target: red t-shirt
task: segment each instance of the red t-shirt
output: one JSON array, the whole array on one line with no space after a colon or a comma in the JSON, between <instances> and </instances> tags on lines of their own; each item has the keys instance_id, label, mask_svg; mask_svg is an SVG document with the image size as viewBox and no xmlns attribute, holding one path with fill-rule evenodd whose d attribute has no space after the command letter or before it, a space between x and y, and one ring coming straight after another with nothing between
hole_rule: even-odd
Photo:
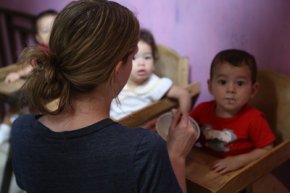
<instances>
[{"instance_id":1,"label":"red t-shirt","mask_svg":"<svg viewBox=\"0 0 290 193\"><path fill-rule=\"evenodd\" d=\"M43 44L39 44L39 47L42 48L47 52L49 51L49 49L47 45Z\"/></svg>"},{"instance_id":2,"label":"red t-shirt","mask_svg":"<svg viewBox=\"0 0 290 193\"><path fill-rule=\"evenodd\" d=\"M201 136L199 141L202 147L216 156L221 157L226 157L232 155L236 155L246 153L251 151L256 148L262 148L274 142L275 137L264 116L262 112L253 107L247 105L235 116L231 118L222 118L217 116L215 112L216 106L215 101L208 101L200 104L190 112L190 116L198 122L200 126L201 130Z\"/></svg>"},{"instance_id":3,"label":"red t-shirt","mask_svg":"<svg viewBox=\"0 0 290 193\"><path fill-rule=\"evenodd\" d=\"M47 45L43 44L40 44L38 45L40 49L41 47L45 52L49 52L49 49ZM33 67L37 65L36 63L36 61L37 63L36 58L32 58L31 64Z\"/></svg>"}]
</instances>

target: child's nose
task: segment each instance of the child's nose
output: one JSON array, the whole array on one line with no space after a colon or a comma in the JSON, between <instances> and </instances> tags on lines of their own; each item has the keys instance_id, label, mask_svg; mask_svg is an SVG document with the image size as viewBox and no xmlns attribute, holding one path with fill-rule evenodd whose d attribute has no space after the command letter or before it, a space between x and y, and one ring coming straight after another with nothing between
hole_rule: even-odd
<instances>
[{"instance_id":1,"label":"child's nose","mask_svg":"<svg viewBox=\"0 0 290 193\"><path fill-rule=\"evenodd\" d=\"M236 85L233 83L228 83L227 88L227 92L235 92L236 90Z\"/></svg>"},{"instance_id":2,"label":"child's nose","mask_svg":"<svg viewBox=\"0 0 290 193\"><path fill-rule=\"evenodd\" d=\"M142 57L141 57L137 59L137 64L140 65L144 65L145 61Z\"/></svg>"}]
</instances>

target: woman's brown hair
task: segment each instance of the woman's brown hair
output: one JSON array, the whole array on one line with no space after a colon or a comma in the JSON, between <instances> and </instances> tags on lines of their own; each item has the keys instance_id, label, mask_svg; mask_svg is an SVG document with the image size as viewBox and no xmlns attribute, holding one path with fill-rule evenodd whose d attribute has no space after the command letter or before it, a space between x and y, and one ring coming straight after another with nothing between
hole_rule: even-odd
<instances>
[{"instance_id":1,"label":"woman's brown hair","mask_svg":"<svg viewBox=\"0 0 290 193\"><path fill-rule=\"evenodd\" d=\"M126 61L128 56L136 46L138 41L139 27L139 23L137 19L130 10L115 2L103 0L80 0L69 3L58 15L55 20L50 38L49 47L49 52L46 52L40 48L27 48L23 53L23 58L26 62L35 61L36 65L32 73L24 85L23 89L27 96L32 108L43 114L57 114L64 111L69 108L72 97L91 92L99 85L111 80L112 73L118 61ZM55 99L59 99L59 104L57 109L51 110L47 109L46 105Z\"/></svg>"}]
</instances>

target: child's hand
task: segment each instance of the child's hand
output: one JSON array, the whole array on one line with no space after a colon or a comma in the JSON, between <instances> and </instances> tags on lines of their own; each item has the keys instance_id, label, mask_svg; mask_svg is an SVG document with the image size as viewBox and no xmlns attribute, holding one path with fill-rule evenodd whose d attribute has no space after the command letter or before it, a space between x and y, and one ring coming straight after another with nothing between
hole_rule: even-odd
<instances>
[{"instance_id":1,"label":"child's hand","mask_svg":"<svg viewBox=\"0 0 290 193\"><path fill-rule=\"evenodd\" d=\"M11 72L13 73L9 73L5 78L4 82L7 83L12 83L16 81L21 78L19 74L16 72Z\"/></svg>"},{"instance_id":2,"label":"child's hand","mask_svg":"<svg viewBox=\"0 0 290 193\"><path fill-rule=\"evenodd\" d=\"M230 156L232 157L227 157L223 159L219 160L212 165L211 168L214 171L220 174L224 174L228 172L236 170L244 166L246 164L243 161L236 156Z\"/></svg>"},{"instance_id":3,"label":"child's hand","mask_svg":"<svg viewBox=\"0 0 290 193\"><path fill-rule=\"evenodd\" d=\"M211 169L218 173L223 174L224 174L231 171L236 170L245 166L246 165L259 158L271 149L273 148L273 145L271 144L262 148L258 148L251 151L251 152L234 156L232 156L219 160L212 165Z\"/></svg>"}]
</instances>

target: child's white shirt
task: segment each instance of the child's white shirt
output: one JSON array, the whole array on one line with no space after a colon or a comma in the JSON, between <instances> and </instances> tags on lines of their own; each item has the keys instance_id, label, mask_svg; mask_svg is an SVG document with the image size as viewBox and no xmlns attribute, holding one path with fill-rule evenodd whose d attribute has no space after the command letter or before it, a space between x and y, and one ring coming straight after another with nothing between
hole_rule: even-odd
<instances>
[{"instance_id":1,"label":"child's white shirt","mask_svg":"<svg viewBox=\"0 0 290 193\"><path fill-rule=\"evenodd\" d=\"M173 83L169 78L161 78L154 74L152 74L149 78L147 82L144 84L134 88L129 88L126 84L125 86L121 92L119 93L118 98L121 104L117 104L116 100L115 99L112 101L110 113L110 117L115 120L118 120L130 114L131 113L143 108L151 103L160 99L168 92L171 87Z\"/></svg>"}]
</instances>

